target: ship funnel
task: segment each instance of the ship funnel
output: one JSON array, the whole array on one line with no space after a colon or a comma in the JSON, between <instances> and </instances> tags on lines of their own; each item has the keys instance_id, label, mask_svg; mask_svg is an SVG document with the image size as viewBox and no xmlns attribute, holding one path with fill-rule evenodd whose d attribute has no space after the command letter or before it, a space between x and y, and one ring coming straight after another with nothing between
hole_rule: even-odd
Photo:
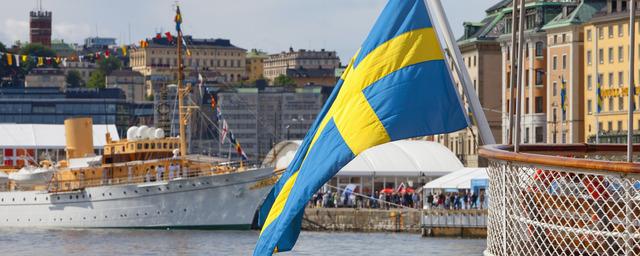
<instances>
[{"instance_id":1,"label":"ship funnel","mask_svg":"<svg viewBox=\"0 0 640 256\"><path fill-rule=\"evenodd\" d=\"M91 118L72 118L64 120L65 129L66 145L67 159L78 158L88 156L94 154L93 137L93 124Z\"/></svg>"}]
</instances>

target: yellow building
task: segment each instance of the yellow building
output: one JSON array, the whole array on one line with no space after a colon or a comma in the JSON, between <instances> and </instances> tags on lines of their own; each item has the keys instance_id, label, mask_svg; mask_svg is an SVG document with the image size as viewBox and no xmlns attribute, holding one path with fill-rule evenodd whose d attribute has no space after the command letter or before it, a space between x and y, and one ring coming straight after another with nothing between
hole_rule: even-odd
<instances>
[{"instance_id":1,"label":"yellow building","mask_svg":"<svg viewBox=\"0 0 640 256\"><path fill-rule=\"evenodd\" d=\"M264 60L269 57L266 53L256 49L253 49L247 53L246 60L246 72L248 81L255 81L264 78L263 74L264 68Z\"/></svg>"},{"instance_id":2,"label":"yellow building","mask_svg":"<svg viewBox=\"0 0 640 256\"><path fill-rule=\"evenodd\" d=\"M596 132L599 132L599 143L621 143L626 142L628 119L629 63L629 26L627 5L615 0L607 0L607 4L602 13L597 15L584 27L585 43L584 79L586 87L584 103L586 107L585 116L585 141L592 142L596 141ZM600 114L598 113L597 98L597 85L600 80L602 101ZM637 114L634 118L634 130L640 129L640 118ZM636 42L640 42L640 36L636 35ZM636 31L640 24L635 23ZM640 109L636 105L636 112ZM640 89L636 87L636 92ZM638 82L636 77L636 86Z\"/></svg>"}]
</instances>

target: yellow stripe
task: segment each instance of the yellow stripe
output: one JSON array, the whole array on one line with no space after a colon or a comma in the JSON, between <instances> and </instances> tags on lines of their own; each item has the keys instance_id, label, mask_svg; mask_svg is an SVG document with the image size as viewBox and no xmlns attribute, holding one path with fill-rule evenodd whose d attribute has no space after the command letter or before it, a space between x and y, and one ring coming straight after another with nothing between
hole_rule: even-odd
<instances>
[{"instance_id":1,"label":"yellow stripe","mask_svg":"<svg viewBox=\"0 0 640 256\"><path fill-rule=\"evenodd\" d=\"M375 82L396 71L411 65L433 60L440 60L444 58L435 32L431 27L407 32L392 39L379 46L370 53L359 63L357 67L353 68L353 60L343 75L344 82L333 104L319 125L307 151L309 152L324 129L329 120L333 118L342 137L355 155L372 146L388 142L390 138L376 114L368 103L362 91ZM299 169L288 179L276 198L263 227L262 232L282 213L289 195L298 175Z\"/></svg>"}]
</instances>

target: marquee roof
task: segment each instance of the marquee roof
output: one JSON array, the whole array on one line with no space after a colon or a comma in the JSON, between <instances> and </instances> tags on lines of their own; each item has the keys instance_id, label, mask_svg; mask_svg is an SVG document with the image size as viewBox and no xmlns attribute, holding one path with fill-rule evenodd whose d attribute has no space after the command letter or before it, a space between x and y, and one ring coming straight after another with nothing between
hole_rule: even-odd
<instances>
[{"instance_id":1,"label":"marquee roof","mask_svg":"<svg viewBox=\"0 0 640 256\"><path fill-rule=\"evenodd\" d=\"M7 148L37 148L60 149L65 149L66 141L64 125L48 124L0 124L0 147ZM119 140L119 136L115 125L93 125L93 143L94 147L103 147L106 143L105 133L109 131L113 140Z\"/></svg>"}]
</instances>

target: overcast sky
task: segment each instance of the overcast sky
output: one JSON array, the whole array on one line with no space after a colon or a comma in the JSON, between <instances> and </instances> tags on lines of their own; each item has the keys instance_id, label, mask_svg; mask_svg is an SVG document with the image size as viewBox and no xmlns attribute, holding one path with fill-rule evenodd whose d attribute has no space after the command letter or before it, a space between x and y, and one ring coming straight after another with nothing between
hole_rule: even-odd
<instances>
[{"instance_id":1,"label":"overcast sky","mask_svg":"<svg viewBox=\"0 0 640 256\"><path fill-rule=\"evenodd\" d=\"M233 44L246 49L256 48L271 52L280 52L290 47L336 50L344 63L354 54L378 16L387 0L182 0L181 7L184 19L183 32L198 37L231 39ZM156 32L174 31L173 16L174 0L42 0L43 8L53 12L53 39L63 39L67 42L81 43L87 37L96 35L117 38L118 44L125 44L154 36ZM0 41L10 46L15 40L28 41L28 26L29 11L36 9L38 0L1 0L0 25ZM462 33L462 21L479 21L484 15L484 11L499 0L442 0L456 37Z\"/></svg>"}]
</instances>

